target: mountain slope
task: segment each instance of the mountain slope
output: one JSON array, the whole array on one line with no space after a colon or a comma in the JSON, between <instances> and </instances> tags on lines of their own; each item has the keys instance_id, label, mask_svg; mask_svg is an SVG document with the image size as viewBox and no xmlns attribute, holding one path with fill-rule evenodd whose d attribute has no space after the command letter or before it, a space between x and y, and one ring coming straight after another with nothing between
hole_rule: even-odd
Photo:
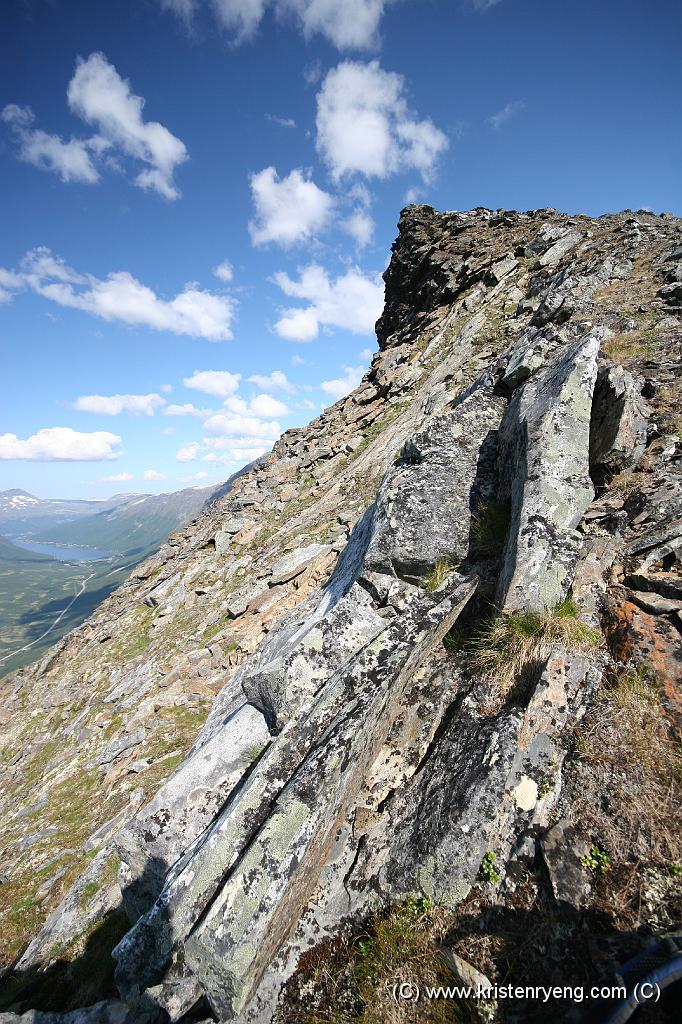
<instances>
[{"instance_id":1,"label":"mountain slope","mask_svg":"<svg viewBox=\"0 0 682 1024\"><path fill-rule=\"evenodd\" d=\"M679 407L682 360L682 224L668 215L565 216L555 211L438 213L427 206L404 210L386 281L386 307L377 327L380 350L357 390L304 428L287 431L267 457L166 545L39 663L2 681L4 841L0 895L5 961L14 965L5 1005L59 1009L112 1000L84 1020L212 1019L248 1022L299 1019L295 985L315 1013L320 981L343 954L345 929L409 898L422 926L433 909L492 959L498 978L528 978L516 950L499 952L499 928L533 943L534 984L567 979L595 983L589 943L610 944L621 961L645 945L649 931L680 927L674 875L679 791L671 760L652 760L654 751L668 751L679 715L682 485ZM320 1019L357 1020L359 1014L331 1002ZM556 899L575 904L574 925L559 921ZM637 878L651 878L646 914ZM613 875L589 874L590 863L613 865ZM625 743L646 728L646 742Z\"/></svg>"},{"instance_id":2,"label":"mountain slope","mask_svg":"<svg viewBox=\"0 0 682 1024\"><path fill-rule=\"evenodd\" d=\"M74 508L100 504L38 500L22 492L3 492L4 506L0 507L0 528L16 529L22 538L28 533L31 539L69 547L96 548L109 552L109 557L91 561L60 562L46 555L29 552L0 537L0 674L14 670L39 658L49 646L84 620L98 604L123 582L136 564L153 554L170 533L193 518L213 497L230 488L228 483L155 496L120 495L103 503L104 507L94 515L74 514ZM49 521L53 524L44 534L34 533ZM73 517L55 526L55 520L67 515ZM2 524L3 507L6 520Z\"/></svg>"},{"instance_id":3,"label":"mountain slope","mask_svg":"<svg viewBox=\"0 0 682 1024\"><path fill-rule=\"evenodd\" d=\"M18 537L37 533L53 526L114 508L118 505L131 499L132 495L117 495L103 501L47 499L40 499L20 489L10 489L0 493L0 534L9 537Z\"/></svg>"},{"instance_id":4,"label":"mountain slope","mask_svg":"<svg viewBox=\"0 0 682 1024\"><path fill-rule=\"evenodd\" d=\"M60 524L43 531L35 536L37 540L58 544L88 546L122 554L134 554L152 546L156 546L172 532L191 520L218 491L220 484L157 495L128 497L112 508L108 508L73 522Z\"/></svg>"}]
</instances>

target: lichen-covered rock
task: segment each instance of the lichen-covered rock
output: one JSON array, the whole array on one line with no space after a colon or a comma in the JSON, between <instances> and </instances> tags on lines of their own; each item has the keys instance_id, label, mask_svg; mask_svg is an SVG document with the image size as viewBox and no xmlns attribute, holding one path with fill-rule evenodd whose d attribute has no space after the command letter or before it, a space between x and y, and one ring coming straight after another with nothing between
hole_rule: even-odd
<instances>
[{"instance_id":1,"label":"lichen-covered rock","mask_svg":"<svg viewBox=\"0 0 682 1024\"><path fill-rule=\"evenodd\" d=\"M635 466L646 448L649 408L642 396L643 382L621 366L613 366L601 370L598 375L595 388L590 431L590 471L596 483L601 484L618 473Z\"/></svg>"},{"instance_id":2,"label":"lichen-covered rock","mask_svg":"<svg viewBox=\"0 0 682 1024\"><path fill-rule=\"evenodd\" d=\"M553 362L528 380L514 396L500 428L500 463L504 480L511 496L512 519L497 591L497 605L507 611L526 609L551 609L565 598L570 587L581 541L577 528L595 493L589 474L589 436L592 397L597 371L597 359L603 332L597 327L559 352Z\"/></svg>"},{"instance_id":3,"label":"lichen-covered rock","mask_svg":"<svg viewBox=\"0 0 682 1024\"><path fill-rule=\"evenodd\" d=\"M471 513L494 494L497 451L497 432L505 405L504 400L494 394L491 386L485 379L461 399L452 411L432 419L427 428L406 443L395 466L386 475L378 496L374 521L365 564L370 571L393 574L412 583L422 581L442 558L455 566L464 560L469 550Z\"/></svg>"},{"instance_id":4,"label":"lichen-covered rock","mask_svg":"<svg viewBox=\"0 0 682 1024\"><path fill-rule=\"evenodd\" d=\"M132 923L148 910L158 896L169 869L208 825L247 769L260 754L271 738L263 715L253 706L244 702L240 692L235 697L235 708L227 718L220 733L190 753L177 770L144 807L116 836L115 845L121 861L120 883L126 911Z\"/></svg>"}]
</instances>

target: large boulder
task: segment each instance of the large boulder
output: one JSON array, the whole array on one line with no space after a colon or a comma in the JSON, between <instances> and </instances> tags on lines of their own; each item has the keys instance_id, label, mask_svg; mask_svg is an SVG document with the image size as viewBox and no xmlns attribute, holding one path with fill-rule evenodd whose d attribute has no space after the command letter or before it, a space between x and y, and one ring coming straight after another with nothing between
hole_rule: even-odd
<instances>
[{"instance_id":1,"label":"large boulder","mask_svg":"<svg viewBox=\"0 0 682 1024\"><path fill-rule=\"evenodd\" d=\"M377 497L376 512L366 558L366 567L372 571L392 574L411 583L423 582L440 558L454 565L461 563L469 551L471 515L474 509L493 495L497 449L497 431L505 406L504 399L494 394L491 383L484 378L465 393L450 412L432 418L421 432L407 442L397 462L388 472Z\"/></svg>"},{"instance_id":2,"label":"large boulder","mask_svg":"<svg viewBox=\"0 0 682 1024\"><path fill-rule=\"evenodd\" d=\"M601 485L621 471L635 466L645 450L647 439L647 427L650 413L648 405L642 396L643 379L636 376L621 366L610 366L599 371L595 387L590 430L590 470L595 483Z\"/></svg>"},{"instance_id":3,"label":"large boulder","mask_svg":"<svg viewBox=\"0 0 682 1024\"><path fill-rule=\"evenodd\" d=\"M594 490L589 474L589 439L592 398L597 372L597 359L603 334L603 328L593 328L587 334L560 350L551 363L528 380L515 394L505 414L500 430L500 467L503 489L510 494L512 519L495 601L505 611L552 608L564 599L572 583L573 571L581 547L581 538L576 529L594 496Z\"/></svg>"}]
</instances>

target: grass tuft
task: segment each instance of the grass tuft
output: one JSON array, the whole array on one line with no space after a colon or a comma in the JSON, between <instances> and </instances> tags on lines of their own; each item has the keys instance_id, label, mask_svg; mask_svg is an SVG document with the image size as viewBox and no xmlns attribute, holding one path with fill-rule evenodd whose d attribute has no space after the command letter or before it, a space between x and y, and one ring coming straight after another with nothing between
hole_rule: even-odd
<instances>
[{"instance_id":1,"label":"grass tuft","mask_svg":"<svg viewBox=\"0 0 682 1024\"><path fill-rule=\"evenodd\" d=\"M438 589L455 569L455 567L449 559L445 558L439 558L434 567L425 579L424 586L427 592L432 592Z\"/></svg>"},{"instance_id":2,"label":"grass tuft","mask_svg":"<svg viewBox=\"0 0 682 1024\"><path fill-rule=\"evenodd\" d=\"M488 621L474 634L469 642L470 663L488 680L494 683L498 696L503 696L528 672L541 666L557 645L563 645L574 651L590 651L602 646L604 640L600 631L585 625L576 618L577 608L571 595L549 612L520 612L500 615Z\"/></svg>"}]
</instances>

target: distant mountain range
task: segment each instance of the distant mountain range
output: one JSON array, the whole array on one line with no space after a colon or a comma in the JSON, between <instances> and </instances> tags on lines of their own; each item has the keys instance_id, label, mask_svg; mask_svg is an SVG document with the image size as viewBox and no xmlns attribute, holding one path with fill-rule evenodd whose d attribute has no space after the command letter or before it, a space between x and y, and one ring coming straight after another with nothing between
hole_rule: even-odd
<instances>
[{"instance_id":1,"label":"distant mountain range","mask_svg":"<svg viewBox=\"0 0 682 1024\"><path fill-rule=\"evenodd\" d=\"M120 494L103 501L42 499L16 488L0 492L0 676L37 658L56 640L83 621L105 597L123 582L135 566L158 548L169 534L187 524L212 500L230 488L231 480L221 484L158 495ZM46 546L46 551L35 552L20 546L24 543ZM53 557L48 548L57 549L62 561ZM88 548L98 560L88 560ZM73 558L63 559L73 547Z\"/></svg>"},{"instance_id":2,"label":"distant mountain range","mask_svg":"<svg viewBox=\"0 0 682 1024\"><path fill-rule=\"evenodd\" d=\"M136 554L152 545L158 545L174 530L194 518L220 488L214 485L158 495L121 495L119 500L112 508L111 500L107 507L98 509L95 513L67 522L60 522L31 536L37 541L54 544L92 547L119 554Z\"/></svg>"},{"instance_id":3,"label":"distant mountain range","mask_svg":"<svg viewBox=\"0 0 682 1024\"><path fill-rule=\"evenodd\" d=\"M134 499L138 495L126 494L116 495L103 501L91 500L40 499L21 489L11 489L0 492L0 535L7 537L29 536L48 529L57 524L71 521L116 508L119 505Z\"/></svg>"}]
</instances>

